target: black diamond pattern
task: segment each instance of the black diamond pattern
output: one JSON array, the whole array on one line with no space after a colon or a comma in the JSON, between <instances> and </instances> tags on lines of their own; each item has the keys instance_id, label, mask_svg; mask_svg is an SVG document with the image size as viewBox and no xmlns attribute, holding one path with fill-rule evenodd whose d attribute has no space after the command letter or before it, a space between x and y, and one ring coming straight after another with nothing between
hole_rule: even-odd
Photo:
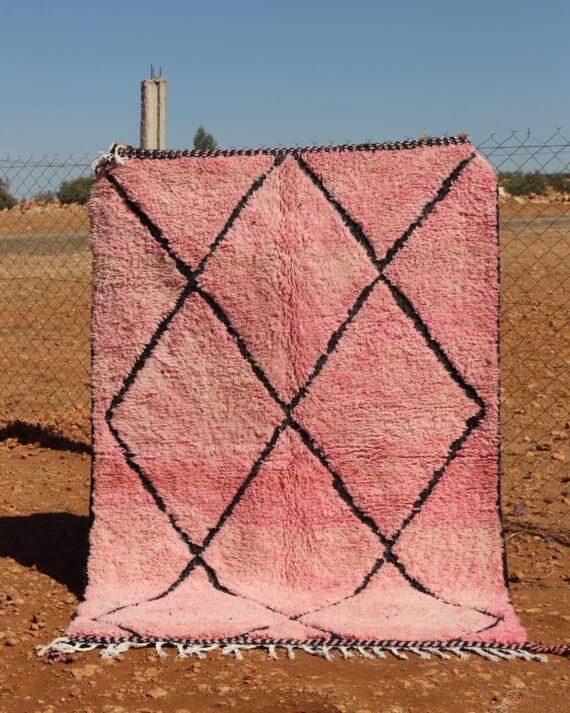
<instances>
[{"instance_id":1,"label":"black diamond pattern","mask_svg":"<svg viewBox=\"0 0 570 713\"><path fill-rule=\"evenodd\" d=\"M456 180L476 154L472 153L457 165L442 183L434 198L426 204L420 214L396 241L380 261L371 244L359 225L336 200L303 160L300 154L292 154L301 170L307 174L338 213L379 273L359 294L343 322L331 335L325 351L317 360L305 383L288 404L283 401L219 304L199 284L198 279L209 258L221 243L251 197L263 184L268 176L286 157L278 154L271 168L257 179L240 200L197 268L193 270L178 257L161 231L132 199L110 171L105 174L127 206L147 229L154 240L165 250L187 282L172 309L157 327L107 409L105 420L120 448L127 464L137 475L159 509L167 516L170 523L189 548L192 557L177 579L163 592L147 601L161 599L177 588L197 566L203 567L212 585L227 594L238 596L220 583L215 572L203 558L206 549L229 518L285 429L289 427L296 431L307 448L331 475L334 488L356 517L377 536L383 552L351 597L363 591L385 562L393 564L413 588L425 594L444 601L408 574L404 566L392 551L403 531L417 515L425 502L464 443L485 415L485 404L474 388L464 380L406 297L384 274L385 269L414 232L425 220L440 201L444 200ZM412 509L391 538L386 538L372 519L359 509L339 474L334 471L309 434L294 418L294 410L306 395L308 387L320 373L348 327L380 281L388 287L397 305L406 315L453 380L478 407L476 415L468 419L463 434L450 445L447 457L418 497ZM232 337L240 353L269 394L282 410L284 416L217 522L200 544L192 542L168 511L162 499L113 424L113 416L175 315L193 292L202 298ZM493 627L503 618L485 611L479 611L494 619ZM121 606L100 615L99 619L127 607ZM289 618L298 620L305 612Z\"/></svg>"}]
</instances>

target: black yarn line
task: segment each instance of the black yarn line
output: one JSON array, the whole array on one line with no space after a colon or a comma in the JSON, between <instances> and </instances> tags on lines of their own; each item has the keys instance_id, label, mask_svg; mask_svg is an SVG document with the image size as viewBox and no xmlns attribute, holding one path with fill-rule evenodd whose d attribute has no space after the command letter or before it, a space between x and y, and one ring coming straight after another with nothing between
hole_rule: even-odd
<instances>
[{"instance_id":1,"label":"black yarn line","mask_svg":"<svg viewBox=\"0 0 570 713\"><path fill-rule=\"evenodd\" d=\"M402 523L399 529L390 539L393 547L403 531L415 517L445 472L450 463L456 458L464 443L483 418L483 409L467 421L467 427L463 433L452 443L449 453L441 467L435 472L430 481L418 497L409 514Z\"/></svg>"},{"instance_id":2,"label":"black yarn line","mask_svg":"<svg viewBox=\"0 0 570 713\"><path fill-rule=\"evenodd\" d=\"M200 548L200 553L203 553L231 515L251 483L258 473L262 465L273 450L283 432L288 424L288 419L284 419L274 430L272 435L252 467L248 475L237 490L232 499L220 517L217 524L209 531Z\"/></svg>"},{"instance_id":3,"label":"black yarn line","mask_svg":"<svg viewBox=\"0 0 570 713\"><path fill-rule=\"evenodd\" d=\"M258 473L262 465L274 448L283 432L287 426L288 420L284 419L274 430L269 440L266 444L250 470L247 476L236 491L230 503L227 505L215 526L209 530L201 545L197 547L194 560L191 561L180 576L178 584L182 582L194 567L193 563L197 559L202 559L201 556L230 516L248 488L251 483ZM182 576L185 570L189 570L186 575Z\"/></svg>"},{"instance_id":4,"label":"black yarn line","mask_svg":"<svg viewBox=\"0 0 570 713\"><path fill-rule=\"evenodd\" d=\"M496 620L493 626L504 620L504 615L497 615L482 609L476 607L468 606L452 602L433 592L415 578L411 579L404 566L391 551L393 545L388 548L393 559L389 560L406 580L418 591L431 597L447 605L459 608L469 609L485 616L490 617ZM380 562L378 569L383 565Z\"/></svg>"},{"instance_id":5,"label":"black yarn line","mask_svg":"<svg viewBox=\"0 0 570 713\"><path fill-rule=\"evenodd\" d=\"M444 463L435 472L427 485L419 495L407 516L402 522L397 531L389 538L384 555L376 562L371 571L365 578L366 587L372 577L382 566L384 560L391 562L411 585L419 591L440 600L445 601L442 597L429 590L414 578L412 579L398 557L393 553L393 549L404 530L420 512L424 504L439 481L443 476L449 465L457 456L463 444L483 417L483 412L479 411L477 415L468 420L466 429L452 444ZM497 615L470 607L476 611L493 617ZM505 617L499 617L500 621ZM365 587L360 588L361 592ZM445 603L452 604L450 601Z\"/></svg>"},{"instance_id":6,"label":"black yarn line","mask_svg":"<svg viewBox=\"0 0 570 713\"><path fill-rule=\"evenodd\" d=\"M135 637L140 637L141 633L133 629L122 624L118 624L114 622L105 621L104 619L100 619L99 617L89 619L96 623L102 623L110 625L118 628L124 631L130 635L128 638L132 640Z\"/></svg>"},{"instance_id":7,"label":"black yarn line","mask_svg":"<svg viewBox=\"0 0 570 713\"><path fill-rule=\"evenodd\" d=\"M157 346L160 339L176 315L182 308L190 294L195 290L195 286L189 282L180 293L173 307L167 315L161 321L151 336L149 340L135 361L129 372L125 378L119 390L112 399L106 413L106 418L112 418L114 412L123 400L127 392L133 384L136 378Z\"/></svg>"},{"instance_id":8,"label":"black yarn line","mask_svg":"<svg viewBox=\"0 0 570 713\"><path fill-rule=\"evenodd\" d=\"M416 515L443 475L448 466L457 456L463 444L485 416L486 412L485 403L474 388L459 373L439 344L431 335L427 327L404 294L387 278L383 274L381 278L390 290L397 304L412 321L415 328L423 337L428 347L443 366L452 379L479 408L478 412L466 420L466 427L463 432L451 445L444 463L435 472L427 485L418 497L406 519L402 523L396 534L390 538L393 546L402 532Z\"/></svg>"},{"instance_id":9,"label":"black yarn line","mask_svg":"<svg viewBox=\"0 0 570 713\"><path fill-rule=\"evenodd\" d=\"M300 167L322 193L326 199L335 209L351 233L364 249L374 266L381 272L386 268L406 243L414 231L421 226L424 221L433 211L436 205L446 197L454 183L469 163L475 158L476 154L473 152L460 162L443 181L438 191L432 200L425 204L418 216L391 246L383 258L379 259L372 245L360 225L331 193L320 178L308 165L301 156L295 155L296 160Z\"/></svg>"},{"instance_id":10,"label":"black yarn line","mask_svg":"<svg viewBox=\"0 0 570 713\"><path fill-rule=\"evenodd\" d=\"M325 610L354 597L361 593L368 585L371 580L379 570L384 560L382 556L376 560L376 561L361 583L352 593L342 598L330 605L323 606L298 614L293 617L294 620L298 620L305 616L308 616Z\"/></svg>"},{"instance_id":11,"label":"black yarn line","mask_svg":"<svg viewBox=\"0 0 570 713\"><path fill-rule=\"evenodd\" d=\"M285 411L287 407L286 403L282 400L277 391L271 383L263 370L250 353L244 341L232 324L227 315L216 300L206 291L201 287L198 284L195 289L196 293L204 300L214 314L223 325L235 343L241 355L248 364L255 375L265 388L273 400Z\"/></svg>"},{"instance_id":12,"label":"black yarn line","mask_svg":"<svg viewBox=\"0 0 570 713\"><path fill-rule=\"evenodd\" d=\"M419 592L451 606L462 607L464 606L450 602L432 591L408 573L405 567L391 550L396 542L385 537L372 518L368 516L357 506L342 479L331 467L326 457L314 442L308 433L295 420L290 419L290 427L297 432L306 446L333 478L333 486L341 498L347 505L355 516L376 535L385 548L383 556L378 559L354 593L340 601L351 598L364 590L373 577L380 569L384 561L388 562L393 565L410 585ZM494 618L494 614L471 607L465 607ZM295 618L304 617L304 613Z\"/></svg>"},{"instance_id":13,"label":"black yarn line","mask_svg":"<svg viewBox=\"0 0 570 713\"><path fill-rule=\"evenodd\" d=\"M356 588L351 597L356 596L362 591L364 591L377 572L381 567L384 561L384 557L378 559L372 568L366 576L361 584Z\"/></svg>"},{"instance_id":14,"label":"black yarn line","mask_svg":"<svg viewBox=\"0 0 570 713\"><path fill-rule=\"evenodd\" d=\"M385 275L381 275L380 279L389 289L397 305L407 317L411 320L416 331L420 333L429 348L453 380L470 399L484 412L485 410L485 403L473 386L469 384L466 380L459 372L436 339L431 334L429 330L409 300L399 288Z\"/></svg>"},{"instance_id":15,"label":"black yarn line","mask_svg":"<svg viewBox=\"0 0 570 713\"><path fill-rule=\"evenodd\" d=\"M127 609L163 599L180 586L189 575L199 566L203 568L212 586L219 591L234 597L241 596L230 590L222 584L220 582L213 568L200 556L195 556L184 568L175 580L164 590L149 599L145 599L139 602L134 602L129 604L125 604L105 612L93 618L93 621L103 621L101 617L108 616Z\"/></svg>"},{"instance_id":16,"label":"black yarn line","mask_svg":"<svg viewBox=\"0 0 570 713\"><path fill-rule=\"evenodd\" d=\"M428 346L432 350L456 383L463 389L466 394L483 409L485 405L474 388L465 381L456 368L451 362L441 347L431 335L427 327L406 296L382 273L414 232L434 210L435 206L447 196L453 185L466 167L476 156L475 151L465 159L460 162L443 181L434 198L425 205L419 215L393 244L388 250L384 258L379 260L371 244L359 225L330 193L321 180L308 166L302 159L297 159L299 164L343 219L356 239L364 248L373 264L380 273L379 277L389 288L397 304L407 316L411 318L417 331L421 334Z\"/></svg>"},{"instance_id":17,"label":"black yarn line","mask_svg":"<svg viewBox=\"0 0 570 713\"><path fill-rule=\"evenodd\" d=\"M128 447L112 424L112 417L117 407L122 401L174 317L182 308L187 298L197 288L194 273L176 254L160 230L148 216L128 195L124 188L112 174L108 173L106 176L126 205L139 219L155 240L173 260L177 268L187 279L188 283L179 296L172 310L160 323L134 364L118 392L113 398L104 418L120 447L127 463L139 476L143 485L151 495L158 508L167 515L170 522L195 555L196 547L175 522L173 516L168 513L164 502L150 481L133 459ZM232 212L221 231L213 242L208 252L201 262L202 268L208 257L212 255L251 197L262 184L268 174L264 174L255 181ZM280 163L277 158L270 170Z\"/></svg>"},{"instance_id":18,"label":"black yarn line","mask_svg":"<svg viewBox=\"0 0 570 713\"><path fill-rule=\"evenodd\" d=\"M285 157L284 155L277 155L271 167L264 173L259 176L241 198L230 215L224 226L211 245L209 249L193 272L194 277L197 278L203 271L207 262L232 227L246 205L251 198L262 186L272 171L282 163Z\"/></svg>"},{"instance_id":19,"label":"black yarn line","mask_svg":"<svg viewBox=\"0 0 570 713\"><path fill-rule=\"evenodd\" d=\"M495 628L501 623L504 621L504 616L500 617L496 617L496 621L485 627L474 632L472 633L476 634L480 634L486 632Z\"/></svg>"},{"instance_id":20,"label":"black yarn line","mask_svg":"<svg viewBox=\"0 0 570 713\"><path fill-rule=\"evenodd\" d=\"M333 333L329 339L324 353L319 356L309 376L294 397L286 407L286 413L291 414L301 401L308 393L309 386L320 373L324 367L329 357L337 347L340 340L348 327L355 318L371 294L380 279L379 275L367 285L362 290L354 303L348 311L348 316Z\"/></svg>"},{"instance_id":21,"label":"black yarn line","mask_svg":"<svg viewBox=\"0 0 570 713\"><path fill-rule=\"evenodd\" d=\"M202 566L205 571L208 578L210 582L217 590L232 596L243 598L246 598L241 595L239 595L232 591L228 588L223 585L218 578L217 574L213 568L204 560L200 557L197 558L197 565Z\"/></svg>"},{"instance_id":22,"label":"black yarn line","mask_svg":"<svg viewBox=\"0 0 570 713\"><path fill-rule=\"evenodd\" d=\"M323 628L318 625L309 625L301 622L304 626L321 632L327 635L327 638L317 639L313 641L321 641L325 646L327 641L339 641L341 638L340 634L337 634L331 630ZM236 636L243 638L243 643L249 643L256 640L254 639L249 639L249 634L255 631L264 629L265 628L269 630L270 626L265 627L258 627ZM297 616L290 616L283 614L281 614L293 622L297 622ZM275 611L268 607L271 611ZM274 612L280 614L282 612Z\"/></svg>"},{"instance_id":23,"label":"black yarn line","mask_svg":"<svg viewBox=\"0 0 570 713\"><path fill-rule=\"evenodd\" d=\"M179 532L179 528L175 522L171 523L185 541L194 556L186 565L180 573L175 581L159 594L152 598L118 607L99 616L107 616L123 609L158 600L167 596L181 585L194 570L198 566L202 566L214 588L227 594L247 599L247 598L237 594L221 584L214 569L205 561L201 555L227 519L243 495L245 491L276 444L286 424L285 419L274 431L271 438L265 446L248 475L222 514L216 526L210 530L202 545L198 546L188 540L186 535L183 531Z\"/></svg>"},{"instance_id":24,"label":"black yarn line","mask_svg":"<svg viewBox=\"0 0 570 713\"><path fill-rule=\"evenodd\" d=\"M378 269L380 277L389 288L397 304L413 322L414 326L420 333L428 346L453 379L462 389L480 408L478 421L470 428L470 420L467 421L466 429L460 438L452 444L443 468L438 469L430 482L432 488L426 488L414 504L414 508L400 527L396 535L391 538L392 542L388 549L389 554L400 565L399 561L391 551L399 535L417 513L445 471L447 466L455 456L464 441L484 415L485 409L484 403L475 390L464 380L438 343L431 335L427 327L409 301L385 276L383 272L413 233L433 211L436 205L446 197L454 183L476 154L472 152L468 157L460 162L443 181L435 196L424 207L418 216L395 242L382 260L378 260L375 251L359 225L330 193L321 180L308 166L304 161L297 159L299 164L339 214L355 238L364 248L374 266ZM371 578L368 574L364 581L369 582ZM380 568L382 563L373 565Z\"/></svg>"},{"instance_id":25,"label":"black yarn line","mask_svg":"<svg viewBox=\"0 0 570 713\"><path fill-rule=\"evenodd\" d=\"M186 565L177 578L169 587L158 594L148 599L137 602L131 603L114 608L92 619L94 621L102 621L101 617L108 616L128 608L135 607L165 598L181 584L197 566L202 566L210 582L215 589L232 596L239 596L220 583L214 570L200 557L196 556ZM125 628L120 625L116 624L121 628Z\"/></svg>"},{"instance_id":26,"label":"black yarn line","mask_svg":"<svg viewBox=\"0 0 570 713\"><path fill-rule=\"evenodd\" d=\"M406 243L413 232L421 226L426 219L433 211L437 204L443 200L448 194L451 188L466 167L477 155L473 152L458 164L446 178L441 185L437 193L433 199L425 205L417 218L395 242L386 253L383 259L379 261L377 267L382 272L390 263Z\"/></svg>"},{"instance_id":27,"label":"black yarn line","mask_svg":"<svg viewBox=\"0 0 570 713\"><path fill-rule=\"evenodd\" d=\"M188 279L192 280L192 270L175 252L170 244L156 225L145 212L141 209L137 203L130 198L123 187L111 172L106 172L106 179L114 186L118 194L126 205L137 217L141 223L148 231L157 243L158 243L174 262L178 271Z\"/></svg>"},{"instance_id":28,"label":"black yarn line","mask_svg":"<svg viewBox=\"0 0 570 713\"><path fill-rule=\"evenodd\" d=\"M492 625L477 632L483 631L496 625L505 619L505 615L497 615L486 610L467 606L447 600L430 590L417 580L411 577L407 572L402 564L394 554L390 559L391 564L397 568L400 573L414 589L449 606L469 609L485 616L490 617L496 620ZM294 620L301 620L302 618L328 609L357 596L366 589L370 582L379 571L386 560L384 557L379 557L376 561L360 585L350 595L346 596L332 604L298 614L291 618ZM309 626L314 626L309 622L302 622Z\"/></svg>"},{"instance_id":29,"label":"black yarn line","mask_svg":"<svg viewBox=\"0 0 570 713\"><path fill-rule=\"evenodd\" d=\"M108 616L122 610L132 607L137 607L143 604L159 600L166 597L173 591L179 587L196 568L197 566L201 566L204 570L210 582L215 589L231 596L246 598L237 594L221 584L214 569L201 557L197 555L190 560L180 573L175 581L171 583L168 587L157 595L148 599L133 603L122 605L106 612L93 619L94 621L98 620L103 616Z\"/></svg>"},{"instance_id":30,"label":"black yarn line","mask_svg":"<svg viewBox=\"0 0 570 713\"><path fill-rule=\"evenodd\" d=\"M118 445L129 468L138 475L140 481L144 488L151 496L158 509L165 514L169 522L193 554L197 554L198 548L188 537L168 510L165 503L149 478L134 459L134 455L119 433L113 422L113 418L116 410L123 401L127 392L134 382L136 377L156 347L162 335L194 289L189 282L178 297L174 306L168 314L161 321L143 350L136 360L128 375L124 380L119 390L112 399L109 406L104 415L104 419L110 431Z\"/></svg>"},{"instance_id":31,"label":"black yarn line","mask_svg":"<svg viewBox=\"0 0 570 713\"><path fill-rule=\"evenodd\" d=\"M188 283L178 298L173 309L160 324L141 353L124 381L120 390L113 399L109 410L113 410L123 398L154 349L175 315L182 307L190 293L199 290L195 279L203 270L207 261L219 245L247 203L249 199L261 186L271 171L283 161L278 157L268 172L257 178L241 199L195 271L194 271L179 258L159 229L148 216L128 195L123 187L112 174L107 174L107 178L117 191L129 209L135 214L157 242L167 253L175 263L177 268L187 279ZM200 289L200 294L204 297L205 293Z\"/></svg>"},{"instance_id":32,"label":"black yarn line","mask_svg":"<svg viewBox=\"0 0 570 713\"><path fill-rule=\"evenodd\" d=\"M185 543L193 555L198 553L197 546L189 539L187 535L178 524L172 515L169 513L163 500L148 477L136 462L126 443L121 438L117 430L109 419L105 417L108 426L111 433L115 439L121 450L125 461L131 470L137 474L143 487L151 496L157 508L165 514L170 524Z\"/></svg>"},{"instance_id":33,"label":"black yarn line","mask_svg":"<svg viewBox=\"0 0 570 713\"><path fill-rule=\"evenodd\" d=\"M177 588L189 575L199 565L203 567L211 583L215 589L231 596L237 597L254 603L264 608L273 613L283 617L291 621L296 621L295 617L291 616L280 610L247 596L234 592L220 582L214 569L209 565L200 557L195 557L186 566L182 571L176 581L171 584L165 591L151 599L117 608L114 612L132 606L139 606L139 604L151 602L165 597ZM251 632L263 628L269 628L269 625L265 627L256 627L248 632L243 632L236 637L245 637ZM335 635L330 630L317 626L311 627L329 635Z\"/></svg>"},{"instance_id":34,"label":"black yarn line","mask_svg":"<svg viewBox=\"0 0 570 713\"><path fill-rule=\"evenodd\" d=\"M250 366L254 374L263 385L275 402L283 411L286 417L279 427L283 430L288 426L299 432L305 445L311 444L309 449L320 461L333 477L333 486L349 506L357 518L370 529L380 540L384 546L388 547L389 541L381 532L372 519L365 515L361 510L357 509L341 478L332 469L320 451L315 452L314 443L307 433L290 415L292 410L306 392L306 384L291 402L292 406L284 403L273 386L251 354L227 315L218 303L202 288L196 286L195 290L206 302L234 340L242 356ZM329 342L330 350L325 354L326 358L317 360L316 373L310 377L311 381L322 368L327 357L337 346L348 325L359 311L381 277L379 274L369 285L365 287L350 310L348 319L333 334ZM230 504L231 512L223 517L206 538L200 551L202 554L219 531L257 474L261 465L256 468L257 463L239 488ZM396 565L402 566L388 548L385 555ZM268 456L277 441L276 439L266 452L263 460ZM430 593L416 582L415 587L424 593ZM411 584L415 581L405 572L405 577Z\"/></svg>"},{"instance_id":35,"label":"black yarn line","mask_svg":"<svg viewBox=\"0 0 570 713\"><path fill-rule=\"evenodd\" d=\"M355 517L371 531L380 541L386 547L390 543L378 527L374 520L363 512L355 503L341 478L331 466L325 456L305 429L294 419L290 419L290 426L300 437L302 441L311 453L328 472L332 477L333 487L341 499L349 508Z\"/></svg>"},{"instance_id":36,"label":"black yarn line","mask_svg":"<svg viewBox=\"0 0 570 713\"><path fill-rule=\"evenodd\" d=\"M374 266L378 268L378 259L372 245L359 224L353 219L345 209L332 195L328 190L322 181L312 170L300 155L295 154L294 157L300 168L316 186L326 199L333 207L351 233L364 249Z\"/></svg>"}]
</instances>

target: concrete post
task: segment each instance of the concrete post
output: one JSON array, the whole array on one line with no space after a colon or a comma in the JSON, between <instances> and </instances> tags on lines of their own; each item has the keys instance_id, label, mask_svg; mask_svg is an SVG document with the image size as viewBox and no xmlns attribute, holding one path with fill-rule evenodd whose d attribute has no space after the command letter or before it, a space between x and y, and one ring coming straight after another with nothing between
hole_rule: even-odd
<instances>
[{"instance_id":1,"label":"concrete post","mask_svg":"<svg viewBox=\"0 0 570 713\"><path fill-rule=\"evenodd\" d=\"M140 145L142 149L164 149L166 145L165 137L166 103L166 78L161 76L157 77L151 76L150 79L143 80L141 84Z\"/></svg>"}]
</instances>

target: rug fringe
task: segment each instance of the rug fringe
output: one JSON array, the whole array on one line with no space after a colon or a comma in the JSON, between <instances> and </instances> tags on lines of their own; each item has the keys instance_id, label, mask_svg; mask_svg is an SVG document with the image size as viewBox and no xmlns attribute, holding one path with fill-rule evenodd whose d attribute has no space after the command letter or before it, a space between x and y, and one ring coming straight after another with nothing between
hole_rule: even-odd
<instances>
[{"instance_id":1,"label":"rug fringe","mask_svg":"<svg viewBox=\"0 0 570 713\"><path fill-rule=\"evenodd\" d=\"M244 653L253 649L265 649L271 659L278 659L278 651L283 650L288 659L294 659L298 650L333 661L335 654L347 659L356 655L365 659L386 659L388 652L397 659L408 660L408 653L425 660L435 656L448 661L454 655L466 661L472 653L492 662L520 659L530 661L547 662L546 653L570 656L570 646L543 646L535 644L514 645L488 644L477 642L368 642L332 641L327 643L294 641L254 642L249 643L232 641L202 642L179 640L147 640L137 637L126 639L103 639L58 637L46 646L37 646L38 656L60 657L70 654L91 651L100 647L102 658L115 658L133 648L154 647L158 657L167 658L167 648L175 648L178 660L193 657L204 659L208 653L218 649L223 656L232 656L242 661Z\"/></svg>"},{"instance_id":2,"label":"rug fringe","mask_svg":"<svg viewBox=\"0 0 570 713\"><path fill-rule=\"evenodd\" d=\"M119 143L113 143L107 151L98 151L98 158L91 163L91 170L96 176L106 166L111 163L116 163L118 166L126 162L127 158L119 153L119 149L131 148Z\"/></svg>"}]
</instances>

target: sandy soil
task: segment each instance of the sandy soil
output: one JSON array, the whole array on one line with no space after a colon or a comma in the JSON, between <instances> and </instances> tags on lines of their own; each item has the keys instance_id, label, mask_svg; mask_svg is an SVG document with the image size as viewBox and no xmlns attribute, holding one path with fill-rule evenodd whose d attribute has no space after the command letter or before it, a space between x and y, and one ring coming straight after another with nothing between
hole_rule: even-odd
<instances>
[{"instance_id":1,"label":"sandy soil","mask_svg":"<svg viewBox=\"0 0 570 713\"><path fill-rule=\"evenodd\" d=\"M94 713L212 711L227 708L243 711L290 711L310 713L404 713L420 711L493 712L567 710L566 698L570 690L569 662L552 656L548 665L519 662L490 663L473 656L469 662L339 660L331 663L302 654L294 661L273 661L254 651L241 663L215 655L202 662L176 660L173 653L163 664L151 651L135 651L117 661L105 662L93 654L77 656L71 664L49 665L35 656L34 646L62 633L82 591L86 553L89 486L88 341L90 268L84 209L73 212L58 211L49 230L40 212L22 211L16 224L8 212L0 213L0 430L0 711L27 713L54 711ZM513 601L533 640L551 644L570 639L570 419L568 415L570 346L567 304L570 267L570 203L529 205L510 200L501 207L502 319L501 343L503 463L503 504ZM61 439L46 438L46 426Z\"/></svg>"}]
</instances>

